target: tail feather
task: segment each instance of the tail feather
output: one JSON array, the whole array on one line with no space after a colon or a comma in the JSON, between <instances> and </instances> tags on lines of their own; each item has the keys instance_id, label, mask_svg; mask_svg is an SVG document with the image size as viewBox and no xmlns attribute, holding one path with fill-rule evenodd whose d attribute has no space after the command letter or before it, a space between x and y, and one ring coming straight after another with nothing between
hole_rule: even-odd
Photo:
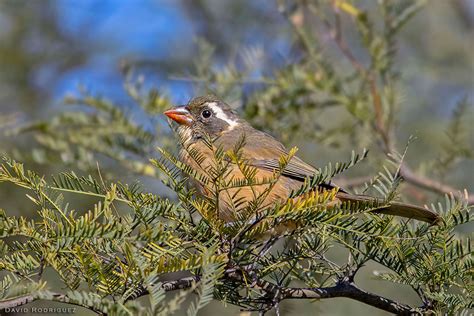
<instances>
[{"instance_id":1,"label":"tail feather","mask_svg":"<svg viewBox=\"0 0 474 316\"><path fill-rule=\"evenodd\" d=\"M388 206L382 207L373 211L375 213L387 214L392 215L415 219L433 224L435 224L439 222L441 218L438 214L432 211L425 208L414 205L409 204L400 202L393 202ZM343 192L338 192L336 197L340 200L344 202L348 201L351 202L370 202L368 201L379 202L376 198L371 197L362 195L354 195Z\"/></svg>"}]
</instances>

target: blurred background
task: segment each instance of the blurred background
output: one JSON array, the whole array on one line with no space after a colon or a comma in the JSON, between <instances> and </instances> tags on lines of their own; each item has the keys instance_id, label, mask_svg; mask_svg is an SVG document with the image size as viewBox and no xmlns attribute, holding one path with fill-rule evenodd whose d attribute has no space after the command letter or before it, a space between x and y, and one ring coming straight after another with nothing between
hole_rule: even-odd
<instances>
[{"instance_id":1,"label":"blurred background","mask_svg":"<svg viewBox=\"0 0 474 316\"><path fill-rule=\"evenodd\" d=\"M260 118L246 104L258 104L259 91L268 89L268 80L277 72L300 60L305 52L296 42L292 23L281 12L281 3L268 0L83 0L79 1L59 0L48 1L0 0L0 151L25 162L28 167L47 177L53 173L70 170L82 172L87 168L64 155L51 155L45 148L45 139L38 137L41 133L39 122L47 121L66 109L68 100L86 94L104 97L131 117L137 125L154 134L155 144L164 144L173 137L159 112L150 120L146 112L138 109L135 100L124 86L133 81L144 91L158 90L165 105L187 102L191 97L209 90L219 93L258 126L284 140L286 145L299 145L301 157L315 165L345 159L352 149L361 152L360 144L343 137L332 139L309 133L301 127L288 133L286 127ZM412 18L398 35L395 66L401 77L397 87L402 95L396 118L398 127L396 137L402 147L411 134L418 138L409 149L408 160L417 172L433 174L431 161L439 158L444 143L449 142L446 133L457 105L463 99L467 100L462 119L466 121L463 142L471 146L474 142L474 114L472 105L474 92L474 0L432 0ZM282 315L337 315L370 313L384 315L380 311L346 299L336 299L313 303L301 301L285 302ZM98 161L111 177L126 182L141 181L148 190L171 195L153 178L126 171L109 158L99 156L88 160ZM434 173L452 186L473 191L474 167L471 153L464 150L458 164L446 175ZM20 190L3 183L0 189L0 207L12 215L34 216L36 212ZM361 283L363 287L412 304L415 297L410 291L370 279L374 268L369 266ZM315 22L313 26L325 58L343 71L349 64L336 50L327 32ZM238 89L221 90L208 84L205 78L209 66L225 78L212 77L225 83L226 75L246 70L246 77L233 76L230 85L238 85ZM364 50L349 23L343 23L348 43L356 56L364 60ZM203 311L201 315L238 315L238 308L214 302ZM335 112L327 114L325 123L334 126L347 122ZM377 14L374 1L356 1L357 6ZM87 201L80 200L75 207L90 207ZM369 167L348 176L362 176L365 170L374 170ZM319 112L311 112L316 122ZM429 195L423 201L437 199ZM322 124L317 128L326 129L326 125ZM59 126L54 132L61 134Z\"/></svg>"}]
</instances>

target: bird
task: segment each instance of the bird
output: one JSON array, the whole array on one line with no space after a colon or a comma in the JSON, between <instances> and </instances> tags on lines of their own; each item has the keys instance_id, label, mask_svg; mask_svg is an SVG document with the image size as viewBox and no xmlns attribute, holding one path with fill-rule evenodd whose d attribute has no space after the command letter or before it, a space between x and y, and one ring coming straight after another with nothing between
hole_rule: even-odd
<instances>
[{"instance_id":1,"label":"bird","mask_svg":"<svg viewBox=\"0 0 474 316\"><path fill-rule=\"evenodd\" d=\"M215 162L213 149L209 145L209 138L215 148L221 148L224 152L231 151L244 139L239 150L241 157L245 164L255 169L255 179L270 179L280 167L280 157L289 155L289 150L279 141L270 135L253 127L236 112L230 105L213 95L206 95L193 98L187 104L176 106L164 112L166 116L177 124L177 130L181 137L183 143L179 153L179 159L182 163L190 168L205 174ZM317 169L294 154L288 162L270 191L265 196L264 200L261 204L262 209L279 203L283 203L309 179L317 174ZM236 221L236 200L240 208L244 208L251 201L264 192L268 185L253 185L230 188L219 193L218 211L220 219L226 222ZM440 216L427 208L400 202L394 201L376 208L372 212L398 216L423 221L432 224L439 222ZM380 199L365 195L352 194L333 183L324 183L319 186L318 190L331 190L335 192L334 200L338 203L349 202L349 203L376 202ZM227 166L230 170L225 173L226 180L243 179L244 175L236 160L230 161ZM201 182L195 180L191 183L195 188L197 193L206 197L211 197L213 193ZM200 158L196 160L190 152L200 153Z\"/></svg>"}]
</instances>

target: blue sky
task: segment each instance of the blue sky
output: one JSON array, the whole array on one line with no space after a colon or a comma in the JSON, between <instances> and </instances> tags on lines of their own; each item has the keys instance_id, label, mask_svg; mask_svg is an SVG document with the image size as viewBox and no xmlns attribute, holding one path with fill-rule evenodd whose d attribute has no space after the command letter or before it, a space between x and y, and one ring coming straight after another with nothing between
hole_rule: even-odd
<instances>
[{"instance_id":1,"label":"blue sky","mask_svg":"<svg viewBox=\"0 0 474 316\"><path fill-rule=\"evenodd\" d=\"M119 74L119 62L123 58L158 59L170 58L170 54L179 54L178 48L185 50L190 49L193 43L194 31L193 26L182 14L173 1L105 1L84 0L76 2L66 1L58 1L58 18L66 33L73 36L83 39L94 47L94 53L89 61L85 66L65 74L55 92L56 97L60 97L66 93L77 90L77 85L81 84L87 87L94 87L94 91L107 95L123 96L121 89L124 80Z\"/></svg>"},{"instance_id":2,"label":"blue sky","mask_svg":"<svg viewBox=\"0 0 474 316\"><path fill-rule=\"evenodd\" d=\"M178 1L166 0L153 1L145 0L112 0L98 1L94 0L70 1L62 1L56 2L59 22L66 34L81 39L92 48L93 54L85 65L64 74L54 89L54 96L57 101L66 94L76 91L79 84L91 89L100 94L120 99L126 97L121 89L124 79L120 76L119 66L121 59L138 60L158 60L165 61L171 58L193 58L196 50L195 38L199 36L200 26L198 22L190 20ZM249 31L243 34L236 43L235 32L232 28L219 30L229 37L229 47L239 44L243 46L262 46L271 57L283 59L289 52L290 42L283 37L266 39L264 31L248 25ZM174 102L184 102L192 96L192 87L189 83L169 79L174 74L154 68L154 72L146 73L148 83L168 92ZM268 7L269 3L257 2L256 6L263 10ZM216 64L224 62L221 58Z\"/></svg>"},{"instance_id":3,"label":"blue sky","mask_svg":"<svg viewBox=\"0 0 474 316\"><path fill-rule=\"evenodd\" d=\"M46 91L53 91L54 103L59 103L65 94L77 92L79 83L94 92L122 102L128 102L122 87L124 78L120 75L119 66L121 59L157 61L165 65L173 61L191 61L196 53L195 38L203 34L203 27L184 8L183 1L171 0L55 0L56 15L61 31L68 37L75 38L90 55L86 63L62 74L55 86L51 85L51 77L57 74L47 66L34 71L35 83ZM446 35L440 33L436 26L447 22L454 25L453 17L448 14L429 17L434 11L427 8L405 27L411 35L400 38L401 46L398 62L408 83L409 89L408 94L415 90L416 104L423 100L439 110L441 115L448 115L452 107L461 96L473 90L468 81L454 82L449 75L458 76L454 71L468 73L461 62L449 58L450 64L444 64L443 56L436 57L437 49L464 41L456 38L466 33L456 32ZM258 47L262 49L267 60L266 69L275 69L288 62L292 43L288 23L283 19L272 1L262 0L240 0L238 9L232 0L207 0L208 8L217 20L210 26L220 32L224 39L224 45L229 48L225 55L219 55L214 65L223 65L232 54L236 47ZM172 72L164 68L156 67L145 72L146 82L162 91L167 91L172 100L177 103L186 102L193 94L192 85L186 82L173 80L169 77L191 72L189 65L183 65L182 69ZM407 39L414 34L418 37L413 40L426 42L423 55L410 49L414 44ZM435 24L423 25L423 35L412 31L423 15ZM329 40L321 44L324 50L331 44ZM249 16L243 26L241 15ZM471 8L470 12L474 14L474 5L467 1ZM0 26L5 24L0 13ZM457 31L452 26L446 29ZM448 44L444 44L444 40L451 40ZM23 11L18 8L18 15ZM254 74L260 73L258 68Z\"/></svg>"}]
</instances>

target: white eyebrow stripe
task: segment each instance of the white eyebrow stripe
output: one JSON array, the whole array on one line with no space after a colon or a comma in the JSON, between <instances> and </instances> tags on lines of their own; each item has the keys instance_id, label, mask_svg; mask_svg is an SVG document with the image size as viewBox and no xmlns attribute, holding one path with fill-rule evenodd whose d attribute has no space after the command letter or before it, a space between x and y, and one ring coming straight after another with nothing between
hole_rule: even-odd
<instances>
[{"instance_id":1,"label":"white eyebrow stripe","mask_svg":"<svg viewBox=\"0 0 474 316\"><path fill-rule=\"evenodd\" d=\"M224 121L229 124L229 129L232 129L238 125L237 121L233 120L230 119L222 110L217 104L216 102L209 102L205 104L214 111L213 112L215 113L216 117Z\"/></svg>"}]
</instances>

